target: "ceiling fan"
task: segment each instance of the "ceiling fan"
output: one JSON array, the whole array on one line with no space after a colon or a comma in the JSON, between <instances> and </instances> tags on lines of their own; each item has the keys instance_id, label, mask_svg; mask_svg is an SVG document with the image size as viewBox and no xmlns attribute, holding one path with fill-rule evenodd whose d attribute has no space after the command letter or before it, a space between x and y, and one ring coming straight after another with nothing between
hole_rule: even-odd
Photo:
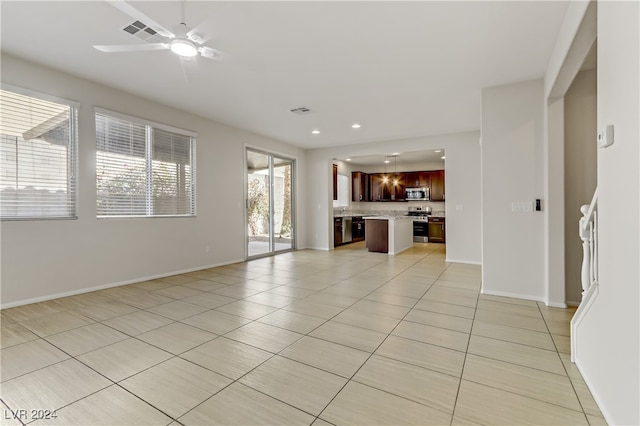
<instances>
[{"instance_id":1,"label":"ceiling fan","mask_svg":"<svg viewBox=\"0 0 640 426\"><path fill-rule=\"evenodd\" d=\"M168 30L125 1L121 0L107 0L108 3L136 20L122 30L145 41L147 43L139 44L111 45L94 45L93 47L100 51L109 53L120 52L129 52L159 50L170 50L176 54L182 59L187 59L199 56L209 59L220 59L221 52L204 45L202 37L195 33L186 25L184 12L185 2L181 2L181 22L172 27L172 31Z\"/></svg>"}]
</instances>

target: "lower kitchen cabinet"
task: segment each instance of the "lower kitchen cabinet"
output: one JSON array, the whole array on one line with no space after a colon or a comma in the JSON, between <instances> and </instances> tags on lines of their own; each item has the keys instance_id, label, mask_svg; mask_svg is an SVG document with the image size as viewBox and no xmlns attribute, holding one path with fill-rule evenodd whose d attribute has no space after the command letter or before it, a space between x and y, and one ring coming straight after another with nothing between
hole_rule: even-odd
<instances>
[{"instance_id":1,"label":"lower kitchen cabinet","mask_svg":"<svg viewBox=\"0 0 640 426\"><path fill-rule=\"evenodd\" d=\"M354 216L352 219L352 242L364 241L365 237L365 221L362 217L358 216Z\"/></svg>"},{"instance_id":2,"label":"lower kitchen cabinet","mask_svg":"<svg viewBox=\"0 0 640 426\"><path fill-rule=\"evenodd\" d=\"M360 216L345 216L343 217L334 217L334 247L336 247L353 242L363 241L365 238L365 220Z\"/></svg>"},{"instance_id":3,"label":"lower kitchen cabinet","mask_svg":"<svg viewBox=\"0 0 640 426\"><path fill-rule=\"evenodd\" d=\"M446 234L445 217L430 217L428 224L428 241L434 243L446 243Z\"/></svg>"},{"instance_id":4,"label":"lower kitchen cabinet","mask_svg":"<svg viewBox=\"0 0 640 426\"><path fill-rule=\"evenodd\" d=\"M336 247L342 244L343 221L341 217L337 218L334 218L334 247Z\"/></svg>"}]
</instances>

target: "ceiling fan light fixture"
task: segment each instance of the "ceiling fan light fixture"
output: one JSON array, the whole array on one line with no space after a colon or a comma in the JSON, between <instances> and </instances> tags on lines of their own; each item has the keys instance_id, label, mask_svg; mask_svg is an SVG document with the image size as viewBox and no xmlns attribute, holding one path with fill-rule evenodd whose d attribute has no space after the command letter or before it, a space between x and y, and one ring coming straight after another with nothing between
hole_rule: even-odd
<instances>
[{"instance_id":1,"label":"ceiling fan light fixture","mask_svg":"<svg viewBox=\"0 0 640 426\"><path fill-rule=\"evenodd\" d=\"M198 50L195 44L189 40L176 38L171 41L170 45L171 51L175 53L180 56L187 57L192 57L197 55Z\"/></svg>"}]
</instances>

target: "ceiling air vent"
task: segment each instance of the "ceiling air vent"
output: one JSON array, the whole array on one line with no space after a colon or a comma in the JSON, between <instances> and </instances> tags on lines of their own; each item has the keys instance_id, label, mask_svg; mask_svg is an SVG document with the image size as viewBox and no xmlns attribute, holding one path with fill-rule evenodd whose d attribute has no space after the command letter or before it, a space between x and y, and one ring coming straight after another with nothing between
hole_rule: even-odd
<instances>
[{"instance_id":1,"label":"ceiling air vent","mask_svg":"<svg viewBox=\"0 0 640 426\"><path fill-rule=\"evenodd\" d=\"M142 40L150 43L163 42L165 41L164 38L153 29L140 21L136 21L122 29L125 30L124 31Z\"/></svg>"},{"instance_id":2,"label":"ceiling air vent","mask_svg":"<svg viewBox=\"0 0 640 426\"><path fill-rule=\"evenodd\" d=\"M297 107L299 108L290 109L289 111L295 114L303 115L311 113L311 111L309 108L305 107Z\"/></svg>"}]
</instances>

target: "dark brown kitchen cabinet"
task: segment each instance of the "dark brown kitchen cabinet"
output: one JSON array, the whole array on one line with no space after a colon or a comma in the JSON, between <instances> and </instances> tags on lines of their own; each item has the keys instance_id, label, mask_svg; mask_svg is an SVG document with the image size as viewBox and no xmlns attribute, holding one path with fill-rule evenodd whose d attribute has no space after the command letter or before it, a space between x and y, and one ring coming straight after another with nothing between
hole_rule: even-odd
<instances>
[{"instance_id":1,"label":"dark brown kitchen cabinet","mask_svg":"<svg viewBox=\"0 0 640 426\"><path fill-rule=\"evenodd\" d=\"M338 166L335 164L333 164L333 200L338 200Z\"/></svg>"},{"instance_id":2,"label":"dark brown kitchen cabinet","mask_svg":"<svg viewBox=\"0 0 640 426\"><path fill-rule=\"evenodd\" d=\"M369 187L370 183L370 179L368 174L361 172L352 172L352 201L356 202L363 201L371 201Z\"/></svg>"},{"instance_id":3,"label":"dark brown kitchen cabinet","mask_svg":"<svg viewBox=\"0 0 640 426\"><path fill-rule=\"evenodd\" d=\"M418 172L405 172L404 175L404 180L407 188L416 188L420 186L419 183L419 179Z\"/></svg>"},{"instance_id":4,"label":"dark brown kitchen cabinet","mask_svg":"<svg viewBox=\"0 0 640 426\"><path fill-rule=\"evenodd\" d=\"M334 218L334 247L336 247L342 244L343 220L340 216L339 218Z\"/></svg>"},{"instance_id":5,"label":"dark brown kitchen cabinet","mask_svg":"<svg viewBox=\"0 0 640 426\"><path fill-rule=\"evenodd\" d=\"M403 172L393 173L389 178L390 191L391 201L404 201L405 197L405 173Z\"/></svg>"},{"instance_id":6,"label":"dark brown kitchen cabinet","mask_svg":"<svg viewBox=\"0 0 640 426\"><path fill-rule=\"evenodd\" d=\"M366 225L365 232L366 246L369 252L375 252L388 253L388 220L383 220L376 219L372 220L365 220Z\"/></svg>"},{"instance_id":7,"label":"dark brown kitchen cabinet","mask_svg":"<svg viewBox=\"0 0 640 426\"><path fill-rule=\"evenodd\" d=\"M429 217L428 226L428 241L432 243L446 243L446 234L445 217Z\"/></svg>"},{"instance_id":8,"label":"dark brown kitchen cabinet","mask_svg":"<svg viewBox=\"0 0 640 426\"><path fill-rule=\"evenodd\" d=\"M356 242L365 240L365 220L360 216L353 216L352 219L352 242Z\"/></svg>"},{"instance_id":9,"label":"dark brown kitchen cabinet","mask_svg":"<svg viewBox=\"0 0 640 426\"><path fill-rule=\"evenodd\" d=\"M369 174L370 180L370 201L384 201L385 190L384 175L381 173Z\"/></svg>"},{"instance_id":10,"label":"dark brown kitchen cabinet","mask_svg":"<svg viewBox=\"0 0 640 426\"><path fill-rule=\"evenodd\" d=\"M418 187L429 187L430 183L430 172L426 171L420 171L422 172L418 172Z\"/></svg>"},{"instance_id":11,"label":"dark brown kitchen cabinet","mask_svg":"<svg viewBox=\"0 0 640 426\"><path fill-rule=\"evenodd\" d=\"M444 180L445 176L444 170L438 170L429 172L430 178L430 201L445 201L445 184Z\"/></svg>"},{"instance_id":12,"label":"dark brown kitchen cabinet","mask_svg":"<svg viewBox=\"0 0 640 426\"><path fill-rule=\"evenodd\" d=\"M404 184L406 188L419 188L428 187L430 182L430 172L424 171L420 171L416 172L404 172Z\"/></svg>"},{"instance_id":13,"label":"dark brown kitchen cabinet","mask_svg":"<svg viewBox=\"0 0 640 426\"><path fill-rule=\"evenodd\" d=\"M370 201L404 201L405 195L404 173L377 173L375 174L370 174Z\"/></svg>"},{"instance_id":14,"label":"dark brown kitchen cabinet","mask_svg":"<svg viewBox=\"0 0 640 426\"><path fill-rule=\"evenodd\" d=\"M406 201L406 188L430 188L430 201L445 201L444 170L435 170L433 171L399 172L377 173L368 174L361 172L352 172L352 201Z\"/></svg>"}]
</instances>

